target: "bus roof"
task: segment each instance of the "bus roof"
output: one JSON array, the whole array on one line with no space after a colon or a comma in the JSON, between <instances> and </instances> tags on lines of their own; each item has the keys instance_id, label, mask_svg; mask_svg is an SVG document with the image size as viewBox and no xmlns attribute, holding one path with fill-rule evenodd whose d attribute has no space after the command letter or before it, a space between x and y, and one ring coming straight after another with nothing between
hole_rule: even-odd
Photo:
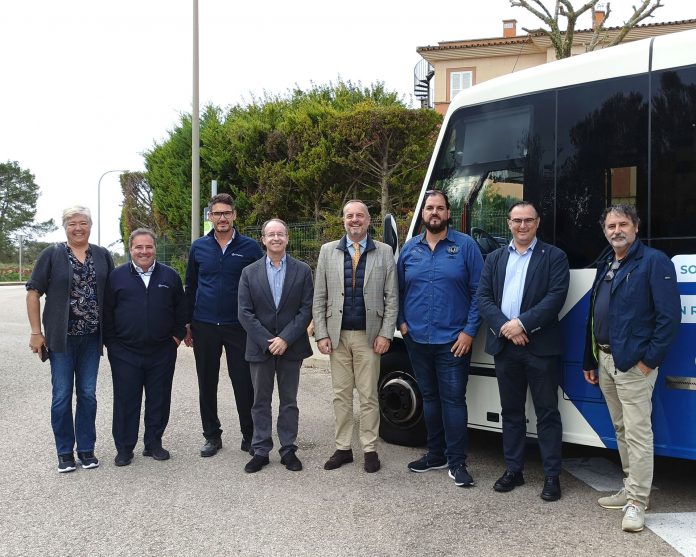
<instances>
[{"instance_id":1,"label":"bus roof","mask_svg":"<svg viewBox=\"0 0 696 557\"><path fill-rule=\"evenodd\" d=\"M656 70L696 63L696 30L687 30L624 44L544 64L502 76L486 81L464 90L455 97L448 110L445 124L452 112L461 107L475 105L500 99L514 97L530 93L570 86L577 84L648 72L650 68L650 46L653 41L653 58L652 69Z\"/></svg>"}]
</instances>

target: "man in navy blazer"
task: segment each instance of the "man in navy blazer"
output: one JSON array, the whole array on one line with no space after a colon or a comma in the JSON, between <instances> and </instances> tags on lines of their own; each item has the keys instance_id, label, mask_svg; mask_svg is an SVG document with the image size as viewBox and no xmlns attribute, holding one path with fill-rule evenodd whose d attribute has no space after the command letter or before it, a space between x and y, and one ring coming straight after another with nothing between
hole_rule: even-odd
<instances>
[{"instance_id":1,"label":"man in navy blazer","mask_svg":"<svg viewBox=\"0 0 696 557\"><path fill-rule=\"evenodd\" d=\"M259 472L269 461L269 454L273 446L271 406L275 377L277 377L280 404L277 423L281 460L288 470L297 471L302 470L302 464L296 455L299 412L297 402L301 361L312 354L307 331L312 316L313 286L311 270L308 265L287 255L288 231L286 223L279 219L271 219L262 226L262 241L266 249L266 256L244 268L240 279L238 299L238 318L247 334L245 358L249 362L254 392L252 415L254 430L252 441L253 458L244 466L247 473Z\"/></svg>"},{"instance_id":2,"label":"man in navy blazer","mask_svg":"<svg viewBox=\"0 0 696 557\"><path fill-rule=\"evenodd\" d=\"M561 493L559 477L561 470L562 425L558 405L558 381L562 348L561 333L558 315L565 302L569 285L569 267L566 254L560 249L539 240L536 236L540 221L537 210L531 202L522 201L513 205L508 212L508 222L513 238L508 246L502 247L489 255L485 262L477 293L480 314L487 324L486 352L494 356L501 402L503 425L503 447L506 470L493 486L497 492L507 492L524 483L523 472L526 431L525 403L528 386L531 393L537 418L537 431L545 478L541 498L548 501L559 500Z\"/></svg>"}]
</instances>

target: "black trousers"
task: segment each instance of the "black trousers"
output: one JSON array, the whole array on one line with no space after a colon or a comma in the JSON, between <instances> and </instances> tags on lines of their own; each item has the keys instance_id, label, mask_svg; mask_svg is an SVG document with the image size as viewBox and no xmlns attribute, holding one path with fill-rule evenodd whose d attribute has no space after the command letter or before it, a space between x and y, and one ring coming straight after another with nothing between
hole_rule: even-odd
<instances>
[{"instance_id":1,"label":"black trousers","mask_svg":"<svg viewBox=\"0 0 696 557\"><path fill-rule=\"evenodd\" d=\"M162 447L162 437L169 420L171 403L171 394L177 351L176 343L172 340L161 345L144 348L142 353L135 352L120 345L113 345L108 348L108 357L111 365L114 394L112 432L117 452L132 452L138 440L143 391L145 395L144 432L144 445L146 449Z\"/></svg>"},{"instance_id":2,"label":"black trousers","mask_svg":"<svg viewBox=\"0 0 696 557\"><path fill-rule=\"evenodd\" d=\"M562 425L558 405L558 391L560 368L560 358L556 356L537 356L531 353L526 346L520 347L508 342L505 347L495 358L495 366L502 408L503 428L503 449L507 470L514 472L522 471L524 467L524 453L526 438L526 423L525 408L528 386L530 391L537 418L537 435L545 476L558 476L561 471Z\"/></svg>"},{"instance_id":3,"label":"black trousers","mask_svg":"<svg viewBox=\"0 0 696 557\"><path fill-rule=\"evenodd\" d=\"M254 396L249 366L245 359L246 333L240 325L219 325L194 321L191 325L194 353L198 378L200 410L204 437L208 440L221 437L222 431L218 413L218 403L217 396L221 355L224 346L227 361L228 373L231 380L242 434L245 439L251 440L253 433L253 425L251 413Z\"/></svg>"}]
</instances>

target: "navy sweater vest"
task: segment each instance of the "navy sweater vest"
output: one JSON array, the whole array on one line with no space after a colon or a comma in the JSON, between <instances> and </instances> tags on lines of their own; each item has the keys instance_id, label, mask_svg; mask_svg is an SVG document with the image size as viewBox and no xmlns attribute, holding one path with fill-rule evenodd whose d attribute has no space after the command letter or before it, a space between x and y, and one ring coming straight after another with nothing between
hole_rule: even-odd
<instances>
[{"instance_id":1,"label":"navy sweater vest","mask_svg":"<svg viewBox=\"0 0 696 557\"><path fill-rule=\"evenodd\" d=\"M344 301L342 323L341 329L346 330L366 330L366 315L363 290L366 262L366 253L362 253L356 270L356 279L355 290L352 286L352 259L347 247L344 252Z\"/></svg>"}]
</instances>

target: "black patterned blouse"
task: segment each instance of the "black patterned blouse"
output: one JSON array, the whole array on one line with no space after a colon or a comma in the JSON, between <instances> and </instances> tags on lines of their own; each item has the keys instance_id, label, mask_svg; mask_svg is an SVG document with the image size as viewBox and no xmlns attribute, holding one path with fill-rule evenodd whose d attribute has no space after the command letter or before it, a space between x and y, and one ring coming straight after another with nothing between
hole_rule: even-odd
<instances>
[{"instance_id":1,"label":"black patterned blouse","mask_svg":"<svg viewBox=\"0 0 696 557\"><path fill-rule=\"evenodd\" d=\"M87 251L85 260L82 264L66 243L69 261L73 271L73 276L70 295L70 309L68 323L68 335L85 335L99 332L99 314L97 292L96 274L90 247Z\"/></svg>"}]
</instances>

